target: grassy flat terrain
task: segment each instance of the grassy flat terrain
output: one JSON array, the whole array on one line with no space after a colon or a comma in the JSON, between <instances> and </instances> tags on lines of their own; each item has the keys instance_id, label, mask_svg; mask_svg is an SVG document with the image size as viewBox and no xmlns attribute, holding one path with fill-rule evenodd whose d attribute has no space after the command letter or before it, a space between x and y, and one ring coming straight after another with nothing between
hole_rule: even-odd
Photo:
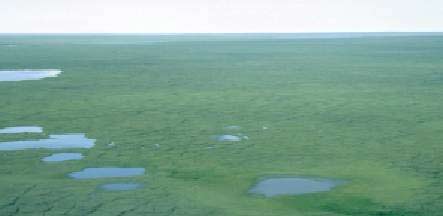
<instances>
[{"instance_id":1,"label":"grassy flat terrain","mask_svg":"<svg viewBox=\"0 0 443 216\"><path fill-rule=\"evenodd\" d=\"M297 39L289 37L201 35L134 36L88 35L31 36L3 35L0 39L0 69L62 69L59 77L34 81L0 82L0 128L15 126L42 126L45 134L0 134L0 141L48 138L49 134L85 133L88 138L96 139L96 144L92 149L0 151L0 215L92 215L96 216L129 215L186 215L193 216L222 215L237 216L276 215L387 215L434 216L443 213L443 36L425 36ZM270 175L309 176L347 180L346 184L327 192L298 196L283 196L268 198L247 194L259 178ZM92 167L146 167L146 174L130 178L79 180L68 179L69 173ZM82 160L48 164L40 161L55 152L79 152L86 157ZM143 188L131 191L105 191L98 189L103 183L143 183ZM243 133L250 138L239 142L216 142L214 135ZM237 132L223 128L233 125L242 127Z\"/></svg>"}]
</instances>

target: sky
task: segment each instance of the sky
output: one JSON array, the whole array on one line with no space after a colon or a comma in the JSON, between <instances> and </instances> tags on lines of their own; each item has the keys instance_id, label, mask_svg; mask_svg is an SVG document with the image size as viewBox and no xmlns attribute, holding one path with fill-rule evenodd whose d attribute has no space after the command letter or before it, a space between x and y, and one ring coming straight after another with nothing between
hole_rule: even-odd
<instances>
[{"instance_id":1,"label":"sky","mask_svg":"<svg viewBox=\"0 0 443 216\"><path fill-rule=\"evenodd\" d=\"M261 32L443 32L443 0L0 0L0 33L200 33L238 33Z\"/></svg>"}]
</instances>

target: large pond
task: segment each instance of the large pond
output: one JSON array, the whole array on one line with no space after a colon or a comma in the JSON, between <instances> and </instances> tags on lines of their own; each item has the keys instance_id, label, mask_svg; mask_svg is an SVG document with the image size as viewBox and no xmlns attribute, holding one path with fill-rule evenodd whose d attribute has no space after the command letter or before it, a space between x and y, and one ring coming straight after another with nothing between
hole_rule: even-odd
<instances>
[{"instance_id":1,"label":"large pond","mask_svg":"<svg viewBox=\"0 0 443 216\"><path fill-rule=\"evenodd\" d=\"M69 173L69 177L76 179L88 179L107 178L130 177L135 176L144 175L145 173L145 169L143 168L86 168L81 171L77 172Z\"/></svg>"},{"instance_id":2,"label":"large pond","mask_svg":"<svg viewBox=\"0 0 443 216\"><path fill-rule=\"evenodd\" d=\"M335 187L341 185L345 183L345 181L339 180L330 179L312 178L290 177L279 177L277 178L267 178L260 181L253 187L249 191L250 193L255 194L263 195L267 197L272 197L282 195L299 195L313 193L324 192L329 191Z\"/></svg>"},{"instance_id":3,"label":"large pond","mask_svg":"<svg viewBox=\"0 0 443 216\"><path fill-rule=\"evenodd\" d=\"M20 141L0 142L0 151L12 151L16 150L37 149L55 149L78 148L90 148L94 146L96 140L87 138L84 134L65 134L63 135L50 135L48 139L30 140Z\"/></svg>"},{"instance_id":4,"label":"large pond","mask_svg":"<svg viewBox=\"0 0 443 216\"><path fill-rule=\"evenodd\" d=\"M13 81L34 80L38 80L49 77L56 77L63 71L56 69L44 69L38 70L28 69L24 69L22 70L0 70L0 81Z\"/></svg>"}]
</instances>

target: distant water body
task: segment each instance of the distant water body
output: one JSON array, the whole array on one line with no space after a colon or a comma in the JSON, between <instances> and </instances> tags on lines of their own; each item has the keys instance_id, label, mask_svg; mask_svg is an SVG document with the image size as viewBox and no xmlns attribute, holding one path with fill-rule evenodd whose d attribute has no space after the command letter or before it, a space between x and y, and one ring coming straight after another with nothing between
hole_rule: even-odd
<instances>
[{"instance_id":1,"label":"distant water body","mask_svg":"<svg viewBox=\"0 0 443 216\"><path fill-rule=\"evenodd\" d=\"M420 37L443 36L443 32L411 32L407 33L393 32L374 32L372 33L181 33L131 34L119 34L115 33L103 34L0 34L0 45L15 44L68 44L91 45L152 45L161 44L167 42L187 42L210 41L239 41L262 40L287 40L310 39L340 39L363 38L390 37Z\"/></svg>"},{"instance_id":2,"label":"distant water body","mask_svg":"<svg viewBox=\"0 0 443 216\"><path fill-rule=\"evenodd\" d=\"M61 72L61 70L55 69L36 70L32 69L25 69L21 70L0 70L0 82L3 81L13 81L34 80L38 80L49 77L57 77Z\"/></svg>"}]
</instances>

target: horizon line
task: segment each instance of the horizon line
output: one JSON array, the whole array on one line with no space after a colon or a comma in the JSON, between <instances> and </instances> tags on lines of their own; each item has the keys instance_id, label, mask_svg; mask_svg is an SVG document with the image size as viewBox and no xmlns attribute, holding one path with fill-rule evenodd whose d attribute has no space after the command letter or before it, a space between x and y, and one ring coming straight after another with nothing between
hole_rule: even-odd
<instances>
[{"instance_id":1,"label":"horizon line","mask_svg":"<svg viewBox=\"0 0 443 216\"><path fill-rule=\"evenodd\" d=\"M359 34L384 33L391 34L414 33L419 33L417 34L429 33L433 34L438 33L443 33L443 31L329 31L331 32L325 31L326 32L318 31L313 32L0 32L0 35L5 34L32 34L36 35L37 34L123 34L156 35L166 35L171 34L169 35L190 34L341 34L339 33L346 34Z\"/></svg>"}]
</instances>

